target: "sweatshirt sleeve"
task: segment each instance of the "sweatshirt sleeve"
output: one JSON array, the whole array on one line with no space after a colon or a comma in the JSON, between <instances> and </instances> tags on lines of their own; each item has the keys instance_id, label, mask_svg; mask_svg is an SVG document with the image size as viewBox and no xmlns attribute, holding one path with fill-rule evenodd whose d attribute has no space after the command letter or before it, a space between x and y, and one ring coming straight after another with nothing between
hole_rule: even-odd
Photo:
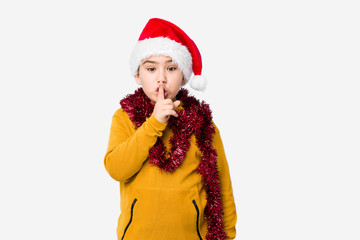
<instances>
[{"instance_id":1,"label":"sweatshirt sleeve","mask_svg":"<svg viewBox=\"0 0 360 240\"><path fill-rule=\"evenodd\" d=\"M224 213L223 217L224 229L227 234L228 238L225 239L234 239L236 235L236 228L235 228L237 220L236 208L233 193L228 163L225 154L224 149L219 130L213 122L216 131L214 135L213 142L213 147L216 149L218 157L218 166L219 176L221 184L221 192L223 204L223 213Z\"/></svg>"},{"instance_id":2,"label":"sweatshirt sleeve","mask_svg":"<svg viewBox=\"0 0 360 240\"><path fill-rule=\"evenodd\" d=\"M112 178L118 181L126 182L140 170L144 162L148 157L149 151L157 141L157 137L161 137L168 123L163 123L159 121L152 114L139 128L134 129L130 120L126 112L121 107L113 116L111 126L108 147L104 159L104 163L106 170Z\"/></svg>"}]
</instances>

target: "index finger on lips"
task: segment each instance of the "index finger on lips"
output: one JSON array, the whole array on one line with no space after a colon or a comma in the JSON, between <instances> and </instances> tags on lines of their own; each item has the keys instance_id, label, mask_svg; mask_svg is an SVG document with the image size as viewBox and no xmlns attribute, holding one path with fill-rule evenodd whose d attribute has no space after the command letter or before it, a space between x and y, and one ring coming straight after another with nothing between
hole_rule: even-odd
<instances>
[{"instance_id":1,"label":"index finger on lips","mask_svg":"<svg viewBox=\"0 0 360 240\"><path fill-rule=\"evenodd\" d=\"M163 84L160 84L158 94L158 99L164 100L164 89Z\"/></svg>"}]
</instances>

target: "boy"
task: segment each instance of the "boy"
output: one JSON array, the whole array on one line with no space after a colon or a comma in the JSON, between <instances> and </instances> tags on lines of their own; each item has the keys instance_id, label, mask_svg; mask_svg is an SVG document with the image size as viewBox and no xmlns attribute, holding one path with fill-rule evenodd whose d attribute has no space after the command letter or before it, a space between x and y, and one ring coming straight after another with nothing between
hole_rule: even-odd
<instances>
[{"instance_id":1,"label":"boy","mask_svg":"<svg viewBox=\"0 0 360 240\"><path fill-rule=\"evenodd\" d=\"M118 239L146 240L155 240L234 239L236 233L235 226L237 218L229 171L219 131L212 120L211 111L208 104L199 102L196 98L188 95L188 91L182 87L190 80L192 73L191 86L198 91L205 88L205 79L200 76L202 68L201 55L195 44L179 27L165 20L154 18L148 21L131 56L130 66L136 81L142 87L120 101L121 107L114 114L111 127L108 148L104 158L104 165L109 175L120 183L121 205L121 212L118 222L117 233Z\"/></svg>"}]
</instances>

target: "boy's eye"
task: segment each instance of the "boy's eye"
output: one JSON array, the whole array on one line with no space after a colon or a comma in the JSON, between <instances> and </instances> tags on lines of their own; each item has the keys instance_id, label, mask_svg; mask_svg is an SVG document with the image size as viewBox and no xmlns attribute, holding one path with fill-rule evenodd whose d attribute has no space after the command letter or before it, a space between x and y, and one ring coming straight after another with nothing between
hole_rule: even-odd
<instances>
[{"instance_id":1,"label":"boy's eye","mask_svg":"<svg viewBox=\"0 0 360 240\"><path fill-rule=\"evenodd\" d=\"M168 70L173 71L174 71L178 68L174 67L169 67Z\"/></svg>"},{"instance_id":2,"label":"boy's eye","mask_svg":"<svg viewBox=\"0 0 360 240\"><path fill-rule=\"evenodd\" d=\"M149 71L154 71L156 69L154 67L150 67L146 69Z\"/></svg>"}]
</instances>

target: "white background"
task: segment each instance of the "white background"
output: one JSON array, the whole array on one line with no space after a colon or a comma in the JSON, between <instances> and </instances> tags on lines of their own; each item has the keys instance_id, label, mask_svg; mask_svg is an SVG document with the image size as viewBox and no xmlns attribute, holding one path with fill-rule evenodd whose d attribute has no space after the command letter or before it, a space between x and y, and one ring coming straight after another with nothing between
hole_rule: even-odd
<instances>
[{"instance_id":1,"label":"white background","mask_svg":"<svg viewBox=\"0 0 360 240\"><path fill-rule=\"evenodd\" d=\"M237 239L247 240L360 239L360 177L359 173L360 147L360 99L359 95L360 65L360 9L355 1L322 1L318 0L286 1L117 1L82 1L78 0L48 1L8 1L0 2L0 55L1 157L0 176L1 191L0 218L1 222L0 239L116 239L116 229L120 203L119 186L106 172L103 162L108 140L112 115L119 106L119 100L138 87L130 74L128 63L130 53L148 19L152 17L159 17L173 22L186 31L199 47L203 58L203 74L208 78L208 89L202 94L187 88L196 96L207 101L212 109L215 122L220 129L230 168L238 216Z\"/></svg>"}]
</instances>

